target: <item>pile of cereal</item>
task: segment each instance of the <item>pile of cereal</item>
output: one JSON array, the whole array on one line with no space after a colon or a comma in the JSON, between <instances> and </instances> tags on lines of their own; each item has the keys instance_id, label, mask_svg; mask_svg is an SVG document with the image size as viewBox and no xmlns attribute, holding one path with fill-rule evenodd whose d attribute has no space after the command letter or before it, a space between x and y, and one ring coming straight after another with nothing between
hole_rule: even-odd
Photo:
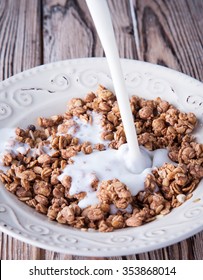
<instances>
[{"instance_id":1,"label":"pile of cereal","mask_svg":"<svg viewBox=\"0 0 203 280\"><path fill-rule=\"evenodd\" d=\"M73 163L73 157L79 153L90 154L96 150L101 151L108 149L118 149L122 144L127 143L115 95L101 85L95 93L88 93L84 99L74 98L68 102L68 110L62 115L58 115L47 118L39 117L38 122L40 129L31 124L27 129L16 128L16 143L25 143L24 148L20 146L17 153L9 152L5 153L2 159L3 165L7 167L7 171L0 170L0 178L7 190L17 196L19 200L34 208L39 212L60 223L84 230L93 229L105 232L126 227L136 227L155 219L157 215L165 215L191 197L193 191L203 177L203 144L196 143L191 134L197 124L197 120L194 114L181 112L169 103L158 98L154 100L146 100L139 97L133 96L130 101L138 137L139 144L150 150L155 150L161 148L168 148L169 156L174 163L166 163L159 168L155 168L152 173L147 175L144 184L145 188L133 197L127 186L116 178L100 182L95 178L92 183L92 189L97 189L99 202L97 205L92 205L82 209L78 205L79 201L85 197L86 193L82 192L71 196L69 192L71 185L71 176L65 176L61 182L58 178L66 166ZM76 118L82 122L91 124L93 112L99 114L102 128L101 137L103 141L94 144L90 141L80 142L76 136L77 128Z\"/></svg>"}]
</instances>

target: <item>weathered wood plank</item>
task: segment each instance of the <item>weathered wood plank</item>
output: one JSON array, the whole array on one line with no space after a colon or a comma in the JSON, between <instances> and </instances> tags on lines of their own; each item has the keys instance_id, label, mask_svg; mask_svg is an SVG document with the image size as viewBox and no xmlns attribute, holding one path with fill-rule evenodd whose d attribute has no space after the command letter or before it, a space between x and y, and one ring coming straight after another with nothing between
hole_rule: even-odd
<instances>
[{"instance_id":1,"label":"weathered wood plank","mask_svg":"<svg viewBox=\"0 0 203 280\"><path fill-rule=\"evenodd\" d=\"M2 80L8 77L24 70L35 66L41 64L41 46L40 39L41 41L40 22L40 1L24 0L2 0L0 3L0 68L1 70L0 75L0 79Z\"/></svg>"},{"instance_id":2,"label":"weathered wood plank","mask_svg":"<svg viewBox=\"0 0 203 280\"><path fill-rule=\"evenodd\" d=\"M125 58L133 59L137 59L138 55L137 56L137 51L134 40L133 24L131 16L130 5L129 1L125 1L121 0L118 1L114 0L109 0L108 3L110 11L114 29L120 57Z\"/></svg>"},{"instance_id":3,"label":"weathered wood plank","mask_svg":"<svg viewBox=\"0 0 203 280\"><path fill-rule=\"evenodd\" d=\"M185 0L175 1L164 1L160 0L156 1L150 0L130 0L134 6L134 13L132 13L138 29L140 46L140 54L139 59L167 66L174 69L179 70L200 80L203 80L203 57L202 53L203 47L203 19L202 21L203 2L198 0L192 1Z\"/></svg>"},{"instance_id":4,"label":"weathered wood plank","mask_svg":"<svg viewBox=\"0 0 203 280\"><path fill-rule=\"evenodd\" d=\"M86 1L66 1L62 0L58 1L52 0L51 1L45 0L43 7L43 27L44 49L44 63L60 60L72 58L86 57L95 55L102 56L103 51L99 43L98 39L95 35L94 27L90 19L90 16L87 12L87 7L84 5Z\"/></svg>"},{"instance_id":5,"label":"weathered wood plank","mask_svg":"<svg viewBox=\"0 0 203 280\"><path fill-rule=\"evenodd\" d=\"M44 1L43 18L44 51L44 62L49 62L63 59L94 56L103 56L103 50L87 7L85 1L81 0L73 1L62 1L64 0L57 1L53 0L49 1ZM130 10L128 1L120 1L111 0L108 1L111 12L120 54L121 57L132 58L136 58L136 51L134 44L132 25L130 14Z\"/></svg>"}]
</instances>

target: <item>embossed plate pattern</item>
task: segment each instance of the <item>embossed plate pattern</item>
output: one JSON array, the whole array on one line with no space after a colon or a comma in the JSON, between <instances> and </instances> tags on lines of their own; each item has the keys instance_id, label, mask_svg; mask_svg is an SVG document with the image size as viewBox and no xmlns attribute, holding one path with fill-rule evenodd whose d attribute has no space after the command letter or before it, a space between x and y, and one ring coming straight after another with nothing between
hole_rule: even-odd
<instances>
[{"instance_id":1,"label":"embossed plate pattern","mask_svg":"<svg viewBox=\"0 0 203 280\"><path fill-rule=\"evenodd\" d=\"M109 233L89 232L83 232L48 220L46 216L41 215L18 200L0 186L0 229L16 238L39 247L68 254L88 256L118 256L144 252L163 247L187 238L203 229L203 183L201 181L192 198L169 214L150 223L137 228L127 228ZM96 89L98 84L102 84L113 90L112 83L105 58L87 58L63 61L37 67L14 76L0 83L0 127L26 126L34 122L38 115L47 116L59 113L64 111L68 100L73 97L82 97L88 92ZM203 84L192 78L167 68L147 63L130 60L121 60L128 91L130 95L135 94L150 99L160 96L162 98L170 102L185 112L195 112L200 122L198 130L199 134L198 141L203 142Z\"/></svg>"}]
</instances>

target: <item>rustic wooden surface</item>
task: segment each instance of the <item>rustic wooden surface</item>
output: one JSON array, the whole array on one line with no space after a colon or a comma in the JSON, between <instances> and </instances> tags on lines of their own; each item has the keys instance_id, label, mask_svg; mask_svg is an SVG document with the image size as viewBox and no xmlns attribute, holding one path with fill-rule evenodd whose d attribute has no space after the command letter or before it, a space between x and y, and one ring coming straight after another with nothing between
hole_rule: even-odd
<instances>
[{"instance_id":1,"label":"rustic wooden surface","mask_svg":"<svg viewBox=\"0 0 203 280\"><path fill-rule=\"evenodd\" d=\"M97 56L105 56L84 0L0 0L0 81L15 74L38 65L63 59ZM109 5L113 18L113 23L121 57L143 60L167 66L178 70L202 81L203 77L203 0L114 0L108 0ZM203 259L203 232L177 244L155 251L129 256L106 258L107 259L139 259L143 260L148 259ZM0 259L85 259L93 259L86 257L80 257L56 253L31 246L12 238L4 233L0 233Z\"/></svg>"}]
</instances>

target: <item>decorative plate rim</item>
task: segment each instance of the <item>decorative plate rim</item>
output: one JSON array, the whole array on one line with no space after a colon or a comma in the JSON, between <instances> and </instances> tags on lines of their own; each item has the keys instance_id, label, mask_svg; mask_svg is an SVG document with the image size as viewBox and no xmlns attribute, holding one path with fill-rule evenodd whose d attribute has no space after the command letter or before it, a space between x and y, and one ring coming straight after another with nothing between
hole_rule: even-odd
<instances>
[{"instance_id":1,"label":"decorative plate rim","mask_svg":"<svg viewBox=\"0 0 203 280\"><path fill-rule=\"evenodd\" d=\"M139 228L130 228L109 233L85 232L58 225L54 222L50 222L39 214L35 213L32 218L34 224L40 219L39 224L32 225L27 222L31 210L26 210L24 215L26 224L22 224L20 216L25 206L15 209L15 205L22 204L1 187L0 192L0 230L20 240L42 248L68 254L86 256L120 256L141 253L161 248L178 242L195 234L203 229L203 220L200 215L203 211L202 193L199 191L196 195L197 197L201 196L201 201L195 205L191 200L183 204L184 214L180 232L175 234L171 231L167 232L167 225L156 228L155 225L159 225L159 221L153 224L151 232L147 231L149 223ZM6 121L14 114L23 108L27 108L38 102L36 90L42 91L45 95L61 91L62 95L71 88L75 88L82 83L80 79L84 73L75 71L84 68L86 73L95 67L98 71L88 81L90 87L94 87L98 81L97 76L111 83L107 63L105 58L77 58L79 59L64 60L39 66L26 70L0 82L0 108L4 105L0 114L0 122L2 116ZM151 93L153 98L166 90L168 99L172 93L172 101L183 103L187 110L191 109L199 112L199 116L202 121L202 116L200 102L203 98L199 93L203 86L201 82L191 77L172 69L151 63L126 59L121 59L122 64L127 85L132 89L133 87L141 90L147 88L146 94ZM25 79L35 81L37 76L42 83L43 78L48 76L52 72L56 74L56 80L52 84L53 78L50 82L50 88L30 88L28 92L23 92L15 88L18 84L25 83ZM194 89L195 93L190 95L178 96L180 82L184 82L184 87ZM71 73L65 74L64 79L60 80L60 71L65 72L63 67L70 67ZM173 217L176 216L175 211L179 214L180 210L174 210ZM83 87L83 91L88 88L88 83ZM5 105L6 104L11 107L10 112ZM11 202L15 200L14 206L12 209ZM135 70L126 72L126 68ZM165 217L171 224L171 218ZM188 212L186 204L191 208ZM42 227L44 222L47 227ZM6 198L5 203L1 199ZM191 224L191 217L194 222ZM147 87L145 82L147 79ZM173 223L170 227L174 227Z\"/></svg>"}]
</instances>

